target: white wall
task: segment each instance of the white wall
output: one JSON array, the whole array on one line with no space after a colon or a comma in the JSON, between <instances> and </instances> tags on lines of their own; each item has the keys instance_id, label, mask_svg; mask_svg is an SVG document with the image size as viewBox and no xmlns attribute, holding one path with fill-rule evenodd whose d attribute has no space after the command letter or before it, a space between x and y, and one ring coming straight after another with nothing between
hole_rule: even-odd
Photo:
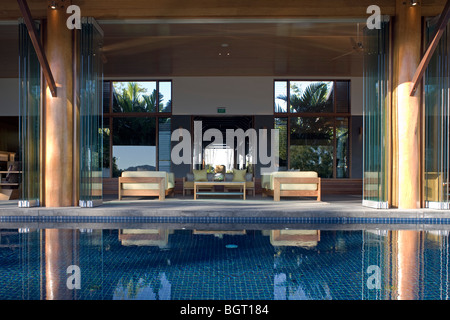
<instances>
[{"instance_id":1,"label":"white wall","mask_svg":"<svg viewBox=\"0 0 450 320\"><path fill-rule=\"evenodd\" d=\"M178 78L173 78L173 114L180 115L217 115L217 107L227 108L226 114L233 115L269 115L273 114L273 103L274 95L273 88L274 77L180 77ZM351 82L351 106L353 115L362 115L363 105L363 83L362 78L350 78ZM300 80L302 78L289 78Z\"/></svg>"},{"instance_id":2,"label":"white wall","mask_svg":"<svg viewBox=\"0 0 450 320\"><path fill-rule=\"evenodd\" d=\"M0 116L19 116L19 80L16 78L0 78Z\"/></svg>"},{"instance_id":3,"label":"white wall","mask_svg":"<svg viewBox=\"0 0 450 320\"><path fill-rule=\"evenodd\" d=\"M355 78L350 78L351 82L351 111L352 115L358 116L362 116L363 114L363 78L361 77L353 77Z\"/></svg>"},{"instance_id":4,"label":"white wall","mask_svg":"<svg viewBox=\"0 0 450 320\"><path fill-rule=\"evenodd\" d=\"M272 104L273 96L273 78L259 77L182 77L178 78L174 78L172 83L173 91L173 114L182 115L217 115L217 108L226 108L226 114L239 115L254 115L273 114L273 108Z\"/></svg>"}]
</instances>

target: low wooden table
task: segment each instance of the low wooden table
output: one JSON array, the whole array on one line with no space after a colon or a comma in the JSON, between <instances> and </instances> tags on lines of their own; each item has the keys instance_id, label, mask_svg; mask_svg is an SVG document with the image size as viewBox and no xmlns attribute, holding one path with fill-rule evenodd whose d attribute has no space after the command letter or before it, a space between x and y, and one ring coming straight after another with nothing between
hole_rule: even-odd
<instances>
[{"instance_id":1,"label":"low wooden table","mask_svg":"<svg viewBox=\"0 0 450 320\"><path fill-rule=\"evenodd\" d=\"M197 195L242 195L244 201L246 198L246 184L243 180L243 182L213 181L195 181L194 184L194 200L198 199L197 198ZM235 187L236 186L241 187L242 192L221 192L201 191L203 192L198 191L199 186L200 187L204 187L207 186L231 186Z\"/></svg>"}]
</instances>

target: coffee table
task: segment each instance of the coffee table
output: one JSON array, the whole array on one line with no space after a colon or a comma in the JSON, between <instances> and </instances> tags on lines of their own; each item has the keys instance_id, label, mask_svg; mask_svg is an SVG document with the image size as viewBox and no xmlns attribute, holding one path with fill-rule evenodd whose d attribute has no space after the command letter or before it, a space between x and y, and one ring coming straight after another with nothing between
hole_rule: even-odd
<instances>
[{"instance_id":1,"label":"coffee table","mask_svg":"<svg viewBox=\"0 0 450 320\"><path fill-rule=\"evenodd\" d=\"M242 195L244 201L246 198L246 183L244 182L222 181L195 181L194 184L194 199L195 201L197 199L197 195ZM206 186L210 186L208 187L217 186L236 186L241 187L242 192L224 192L202 191L198 191L198 188L204 187Z\"/></svg>"}]
</instances>

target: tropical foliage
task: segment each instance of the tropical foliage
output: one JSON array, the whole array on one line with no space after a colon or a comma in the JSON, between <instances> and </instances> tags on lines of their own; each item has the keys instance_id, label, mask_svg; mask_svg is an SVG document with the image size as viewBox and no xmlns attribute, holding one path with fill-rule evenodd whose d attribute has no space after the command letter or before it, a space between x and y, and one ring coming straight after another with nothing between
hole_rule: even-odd
<instances>
[{"instance_id":1,"label":"tropical foliage","mask_svg":"<svg viewBox=\"0 0 450 320\"><path fill-rule=\"evenodd\" d=\"M114 97L113 112L120 112L124 113L131 112L156 112L156 106L158 106L158 112L167 112L171 111L171 100L168 100L164 106L164 98L163 94L155 89L152 90L151 94L147 94L147 89L143 87L140 83L134 82L114 82Z\"/></svg>"},{"instance_id":2,"label":"tropical foliage","mask_svg":"<svg viewBox=\"0 0 450 320\"><path fill-rule=\"evenodd\" d=\"M289 126L290 128L290 138L289 157L291 169L299 169L303 171L317 171L320 177L328 178L333 176L333 149L334 125L331 117L304 116L302 117L291 117ZM332 87L329 82L313 82L303 90L297 85L291 85L290 89L291 93L289 97L291 112L300 113L317 113L332 112L333 108ZM286 147L280 143L280 158L281 160L286 152ZM280 95L276 98L288 101L286 95Z\"/></svg>"},{"instance_id":3,"label":"tropical foliage","mask_svg":"<svg viewBox=\"0 0 450 320\"><path fill-rule=\"evenodd\" d=\"M332 82L312 82L304 89L302 89L301 82L292 82L290 88L290 93L289 97L290 107L290 111L294 113L298 112L313 113L332 112L333 108L332 91ZM288 100L286 95L278 95L277 99L283 100L287 102Z\"/></svg>"},{"instance_id":4,"label":"tropical foliage","mask_svg":"<svg viewBox=\"0 0 450 320\"><path fill-rule=\"evenodd\" d=\"M140 113L171 112L171 100L165 102L163 94L155 89L150 89L151 93L147 93L148 89L141 83L135 82L114 82L113 101L113 112L123 114L123 116L113 118L113 136L112 138L114 146L156 146L156 133L157 119L154 115L134 117L126 115L132 113ZM116 163L117 159L113 156L113 176L121 175ZM170 118L159 118L160 123L168 120ZM148 162L148 159L143 159L144 164Z\"/></svg>"}]
</instances>

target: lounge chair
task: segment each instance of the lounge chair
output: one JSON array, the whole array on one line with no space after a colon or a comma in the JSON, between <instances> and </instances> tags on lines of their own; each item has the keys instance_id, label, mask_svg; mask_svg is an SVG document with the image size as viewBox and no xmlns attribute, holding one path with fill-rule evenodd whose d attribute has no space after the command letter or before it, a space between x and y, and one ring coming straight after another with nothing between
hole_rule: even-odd
<instances>
[{"instance_id":1,"label":"lounge chair","mask_svg":"<svg viewBox=\"0 0 450 320\"><path fill-rule=\"evenodd\" d=\"M321 201L321 181L316 172L310 171L285 171L281 172L275 172L268 174L263 174L261 177L261 183L263 196L269 195L274 197L274 201L280 201L281 197L291 196L298 197L304 196L311 197L316 197L317 201Z\"/></svg>"}]
</instances>

